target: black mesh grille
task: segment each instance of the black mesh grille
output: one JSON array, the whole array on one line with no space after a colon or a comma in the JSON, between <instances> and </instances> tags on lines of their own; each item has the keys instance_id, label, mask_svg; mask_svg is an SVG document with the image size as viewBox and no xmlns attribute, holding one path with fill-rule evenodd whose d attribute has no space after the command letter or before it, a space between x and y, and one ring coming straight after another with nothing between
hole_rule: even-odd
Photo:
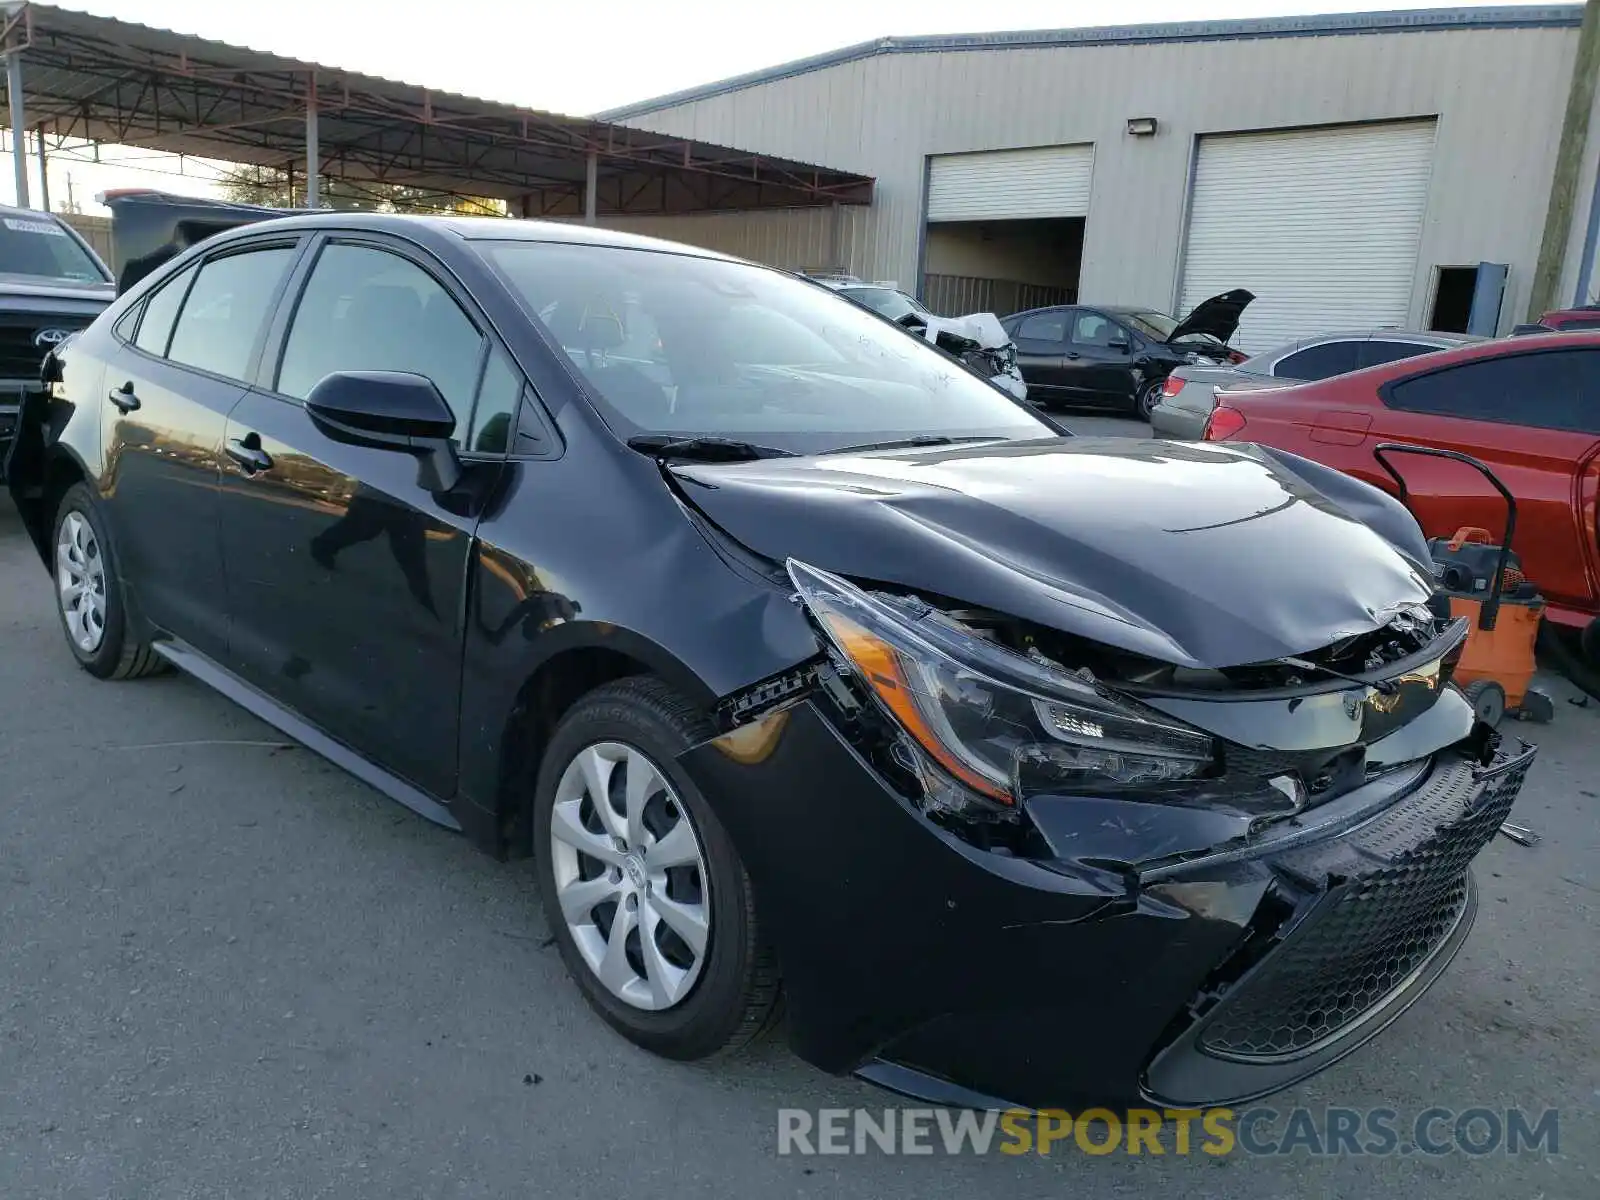
<instances>
[{"instance_id":1,"label":"black mesh grille","mask_svg":"<svg viewBox=\"0 0 1600 1200\"><path fill-rule=\"evenodd\" d=\"M33 340L42 329L78 330L88 326L90 318L78 315L59 316L18 314L0 314L0 379L38 381L46 349L35 345Z\"/></svg>"},{"instance_id":2,"label":"black mesh grille","mask_svg":"<svg viewBox=\"0 0 1600 1200\"><path fill-rule=\"evenodd\" d=\"M1528 767L1525 761L1490 779L1476 805L1384 865L1337 888L1221 1004L1200 1038L1205 1050L1235 1058L1279 1059L1306 1053L1376 1008L1428 959L1461 920L1469 899L1468 866L1507 816ZM1384 817L1364 831L1372 842L1364 849L1381 852L1409 822Z\"/></svg>"}]
</instances>

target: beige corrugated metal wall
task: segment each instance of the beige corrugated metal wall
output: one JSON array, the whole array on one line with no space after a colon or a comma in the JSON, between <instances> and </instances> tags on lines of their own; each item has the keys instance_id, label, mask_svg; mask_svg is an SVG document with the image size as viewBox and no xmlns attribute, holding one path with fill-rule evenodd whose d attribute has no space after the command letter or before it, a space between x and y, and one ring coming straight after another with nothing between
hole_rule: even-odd
<instances>
[{"instance_id":1,"label":"beige corrugated metal wall","mask_svg":"<svg viewBox=\"0 0 1600 1200\"><path fill-rule=\"evenodd\" d=\"M841 237L845 266L863 277L915 279L927 158L940 153L1094 142L1095 161L1079 291L1083 299L1171 307L1177 298L1192 152L1197 134L1438 116L1438 138L1409 312L1412 322L1424 322L1434 266L1496 261L1512 265L1502 323L1520 320L1535 265L1577 36L1575 26L1251 38L1223 41L898 53L853 61L626 118L628 124L872 174L879 183L871 210L848 210ZM795 235L768 214L710 219L723 225L661 227L667 237L711 228L750 257L796 265ZM1563 294L1573 287L1599 135L1591 138ZM1131 138L1124 127L1132 116L1157 116L1161 129L1155 137ZM820 217L797 218L813 238Z\"/></svg>"}]
</instances>

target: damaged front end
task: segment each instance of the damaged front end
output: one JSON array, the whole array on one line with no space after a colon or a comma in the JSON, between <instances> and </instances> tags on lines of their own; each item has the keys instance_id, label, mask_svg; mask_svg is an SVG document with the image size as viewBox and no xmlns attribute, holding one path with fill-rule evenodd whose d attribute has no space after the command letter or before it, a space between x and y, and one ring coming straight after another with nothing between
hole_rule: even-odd
<instances>
[{"instance_id":1,"label":"damaged front end","mask_svg":"<svg viewBox=\"0 0 1600 1200\"><path fill-rule=\"evenodd\" d=\"M826 651L819 659L738 698L723 712L727 733L690 754L709 787L758 795L767 832L794 817L782 849L755 851L751 877L773 899L798 1050L812 1061L939 1102L1004 1101L1042 1108L1087 1097L1195 1105L1239 1102L1291 1084L1361 1045L1401 1013L1448 964L1473 918L1469 864L1508 814L1534 752L1479 725L1449 679L1467 630L1416 605L1396 612L1377 629L1276 661L1219 669L1174 666L953 601L863 587L791 559L788 572ZM805 846L840 857L838 891L795 906L769 875ZM861 798L861 769L895 800L892 808ZM873 982L865 992L839 981L852 960Z\"/></svg>"}]
</instances>

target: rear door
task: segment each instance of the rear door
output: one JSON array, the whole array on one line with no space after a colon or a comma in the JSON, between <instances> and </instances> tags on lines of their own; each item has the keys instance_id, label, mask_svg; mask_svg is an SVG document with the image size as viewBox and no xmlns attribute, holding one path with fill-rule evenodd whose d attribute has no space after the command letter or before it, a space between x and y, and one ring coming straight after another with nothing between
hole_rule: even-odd
<instances>
[{"instance_id":1,"label":"rear door","mask_svg":"<svg viewBox=\"0 0 1600 1200\"><path fill-rule=\"evenodd\" d=\"M1038 400L1059 400L1069 395L1065 377L1068 334L1074 311L1068 307L1043 310L1023 316L1011 330L1017 350L1019 368L1028 386L1031 398Z\"/></svg>"},{"instance_id":2,"label":"rear door","mask_svg":"<svg viewBox=\"0 0 1600 1200\"><path fill-rule=\"evenodd\" d=\"M466 578L478 505L501 468L524 381L459 288L431 257L398 239L336 235L320 240L295 285L299 300L277 321L278 362L263 364L259 385L247 392L227 423L226 445L240 453L223 469L224 564L234 609L233 669L326 732L424 791L445 799L454 792ZM317 429L302 404L309 391L332 371L400 370L429 377L455 413L465 477L452 492L434 495L419 485L417 461L407 454L335 442Z\"/></svg>"},{"instance_id":3,"label":"rear door","mask_svg":"<svg viewBox=\"0 0 1600 1200\"><path fill-rule=\"evenodd\" d=\"M1584 500L1584 466L1600 449L1600 348L1571 348L1482 358L1397 380L1379 390L1387 410L1377 418L1370 443L1389 438L1466 452L1488 463L1519 501L1514 548L1523 556L1525 573L1555 604L1592 608L1600 597L1592 506ZM1476 525L1502 536L1506 506L1477 473L1459 464L1424 459L1396 460L1407 480L1419 519L1429 536L1448 535L1461 525ZM1369 479L1386 481L1373 462Z\"/></svg>"},{"instance_id":4,"label":"rear door","mask_svg":"<svg viewBox=\"0 0 1600 1200\"><path fill-rule=\"evenodd\" d=\"M124 581L144 617L215 659L226 654L228 629L218 524L218 487L226 417L243 394L260 350L268 318L297 252L297 238L232 245L166 281L116 325L117 348L108 358L103 383L109 402L103 406L105 461L104 497Z\"/></svg>"}]
</instances>

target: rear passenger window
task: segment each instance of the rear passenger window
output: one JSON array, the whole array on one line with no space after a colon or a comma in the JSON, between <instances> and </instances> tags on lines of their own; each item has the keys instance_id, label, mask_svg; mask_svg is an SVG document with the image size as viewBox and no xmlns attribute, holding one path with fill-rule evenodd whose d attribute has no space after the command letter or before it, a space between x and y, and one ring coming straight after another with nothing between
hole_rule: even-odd
<instances>
[{"instance_id":1,"label":"rear passenger window","mask_svg":"<svg viewBox=\"0 0 1600 1200\"><path fill-rule=\"evenodd\" d=\"M186 298L171 337L167 357L173 361L238 380L246 379L252 354L278 286L293 257L295 248L285 246L246 251L212 259L203 264Z\"/></svg>"},{"instance_id":2,"label":"rear passenger window","mask_svg":"<svg viewBox=\"0 0 1600 1200\"><path fill-rule=\"evenodd\" d=\"M145 300L143 310L133 341L138 348L154 355L165 355L174 320L195 271L191 266L164 284Z\"/></svg>"},{"instance_id":3,"label":"rear passenger window","mask_svg":"<svg viewBox=\"0 0 1600 1200\"><path fill-rule=\"evenodd\" d=\"M1442 347L1391 340L1375 339L1365 343L1361 357L1361 367L1367 367L1381 365L1436 351Z\"/></svg>"},{"instance_id":4,"label":"rear passenger window","mask_svg":"<svg viewBox=\"0 0 1600 1200\"><path fill-rule=\"evenodd\" d=\"M1017 328L1016 335L1017 339L1064 343L1066 339L1069 314L1063 311L1054 311L1032 315L1024 319Z\"/></svg>"},{"instance_id":5,"label":"rear passenger window","mask_svg":"<svg viewBox=\"0 0 1600 1200\"><path fill-rule=\"evenodd\" d=\"M1309 381L1318 380L1356 370L1359 365L1359 341L1335 341L1322 343L1299 351L1280 361L1274 371L1275 376L1289 379Z\"/></svg>"},{"instance_id":6,"label":"rear passenger window","mask_svg":"<svg viewBox=\"0 0 1600 1200\"><path fill-rule=\"evenodd\" d=\"M393 371L422 375L433 383L458 419L457 436L464 434L478 380L483 339L460 306L432 276L407 258L376 247L335 243L322 250L300 300L291 325L278 376L277 391L301 400L328 374L340 371Z\"/></svg>"},{"instance_id":7,"label":"rear passenger window","mask_svg":"<svg viewBox=\"0 0 1600 1200\"><path fill-rule=\"evenodd\" d=\"M1385 402L1394 409L1469 419L1586 432L1600 431L1600 351L1570 350L1487 358L1396 382L1384 390Z\"/></svg>"}]
</instances>

